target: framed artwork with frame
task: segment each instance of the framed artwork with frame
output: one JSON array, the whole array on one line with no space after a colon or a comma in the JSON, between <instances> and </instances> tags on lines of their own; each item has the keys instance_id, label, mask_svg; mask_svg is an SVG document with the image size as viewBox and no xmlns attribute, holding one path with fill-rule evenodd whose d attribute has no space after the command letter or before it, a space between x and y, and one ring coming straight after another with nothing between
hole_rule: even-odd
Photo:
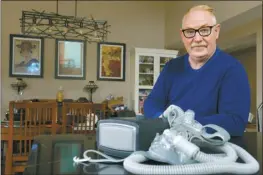
<instances>
[{"instance_id":1,"label":"framed artwork with frame","mask_svg":"<svg viewBox=\"0 0 263 175\"><path fill-rule=\"evenodd\" d=\"M55 72L55 78L58 79L68 79L85 80L86 78L86 42L82 40L72 40L56 39L56 43Z\"/></svg>"},{"instance_id":2,"label":"framed artwork with frame","mask_svg":"<svg viewBox=\"0 0 263 175\"><path fill-rule=\"evenodd\" d=\"M106 42L100 42L98 43L97 54L97 80L112 81L125 81L125 72L126 52L126 44L122 43Z\"/></svg>"},{"instance_id":3,"label":"framed artwork with frame","mask_svg":"<svg viewBox=\"0 0 263 175\"><path fill-rule=\"evenodd\" d=\"M43 74L44 52L44 40L42 37L30 36L15 34L10 34L10 49L9 70L9 76L12 77L17 77L38 78L43 78Z\"/></svg>"}]
</instances>

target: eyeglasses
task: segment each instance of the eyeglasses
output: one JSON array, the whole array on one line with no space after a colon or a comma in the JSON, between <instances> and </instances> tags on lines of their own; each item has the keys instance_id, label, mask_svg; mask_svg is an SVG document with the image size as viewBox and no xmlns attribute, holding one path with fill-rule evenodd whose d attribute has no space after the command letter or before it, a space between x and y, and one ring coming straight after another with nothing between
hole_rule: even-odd
<instances>
[{"instance_id":1,"label":"eyeglasses","mask_svg":"<svg viewBox=\"0 0 263 175\"><path fill-rule=\"evenodd\" d=\"M208 26L202 27L198 29L183 29L182 31L185 37L188 38L193 38L196 34L197 31L201 37L202 35L203 37L208 36L211 34L212 29L215 25L212 26Z\"/></svg>"}]
</instances>

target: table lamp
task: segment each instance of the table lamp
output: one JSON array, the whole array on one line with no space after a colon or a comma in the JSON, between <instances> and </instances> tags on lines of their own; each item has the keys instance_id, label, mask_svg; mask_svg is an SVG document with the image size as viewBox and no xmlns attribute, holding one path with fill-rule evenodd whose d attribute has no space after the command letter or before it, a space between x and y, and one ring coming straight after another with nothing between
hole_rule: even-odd
<instances>
[{"instance_id":1,"label":"table lamp","mask_svg":"<svg viewBox=\"0 0 263 175\"><path fill-rule=\"evenodd\" d=\"M90 102L94 102L92 100L92 96L93 92L95 92L98 87L95 83L94 81L89 81L87 85L84 87L85 91L89 92L90 94Z\"/></svg>"}]
</instances>

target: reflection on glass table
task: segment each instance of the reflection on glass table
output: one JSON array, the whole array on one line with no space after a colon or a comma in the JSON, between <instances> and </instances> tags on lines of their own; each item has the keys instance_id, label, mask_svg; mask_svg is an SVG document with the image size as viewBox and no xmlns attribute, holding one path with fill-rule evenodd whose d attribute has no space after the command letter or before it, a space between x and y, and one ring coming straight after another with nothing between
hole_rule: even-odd
<instances>
[{"instance_id":1,"label":"reflection on glass table","mask_svg":"<svg viewBox=\"0 0 263 175\"><path fill-rule=\"evenodd\" d=\"M35 175L48 174L52 174L56 175L69 174L81 175L86 174L116 174L125 175L130 173L126 171L123 167L122 163L81 163L77 164L73 162L73 157L77 156L82 157L83 152L88 149L96 149L95 139L95 135L90 138L87 138L91 136L81 136L76 134L76 135L68 137L61 137L60 139L54 138L60 136L48 136L44 139L35 140L33 145L31 149L31 153L29 159L28 165L24 173L26 175L37 174ZM229 141L240 146L247 150L249 153L259 161L259 162L262 169L262 133L244 133L244 137L234 137ZM96 154L88 154L93 159L102 159ZM160 164L157 162L151 161L145 163L155 165ZM259 175L262 171L262 170L256 174Z\"/></svg>"}]
</instances>

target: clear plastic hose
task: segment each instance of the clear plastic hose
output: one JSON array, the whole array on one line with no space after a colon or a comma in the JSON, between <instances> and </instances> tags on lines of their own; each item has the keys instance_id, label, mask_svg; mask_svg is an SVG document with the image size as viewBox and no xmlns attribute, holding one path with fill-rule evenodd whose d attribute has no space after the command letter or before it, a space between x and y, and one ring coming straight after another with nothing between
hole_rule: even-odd
<instances>
[{"instance_id":1,"label":"clear plastic hose","mask_svg":"<svg viewBox=\"0 0 263 175\"><path fill-rule=\"evenodd\" d=\"M128 171L135 174L168 174L216 174L223 173L246 174L251 174L256 173L259 169L259 165L257 161L248 153L242 148L234 144L230 143L226 143L227 146L221 150L228 150L230 147L234 149L237 154L237 156L241 158L245 163L241 163L230 161L232 160L221 162L223 161L218 161L214 160L213 162L207 162L210 158L204 153L198 152L194 158L196 160L202 163L187 164L183 165L147 165L142 163L148 160L143 154L139 154L135 153L131 155L124 160L124 168Z\"/></svg>"},{"instance_id":2,"label":"clear plastic hose","mask_svg":"<svg viewBox=\"0 0 263 175\"><path fill-rule=\"evenodd\" d=\"M219 154L207 154L200 151L198 153L196 156L195 160L199 162L235 162L237 160L238 156L234 148L227 144L223 145L225 146L221 146L215 147L216 149L217 150L225 153L225 155Z\"/></svg>"}]
</instances>

